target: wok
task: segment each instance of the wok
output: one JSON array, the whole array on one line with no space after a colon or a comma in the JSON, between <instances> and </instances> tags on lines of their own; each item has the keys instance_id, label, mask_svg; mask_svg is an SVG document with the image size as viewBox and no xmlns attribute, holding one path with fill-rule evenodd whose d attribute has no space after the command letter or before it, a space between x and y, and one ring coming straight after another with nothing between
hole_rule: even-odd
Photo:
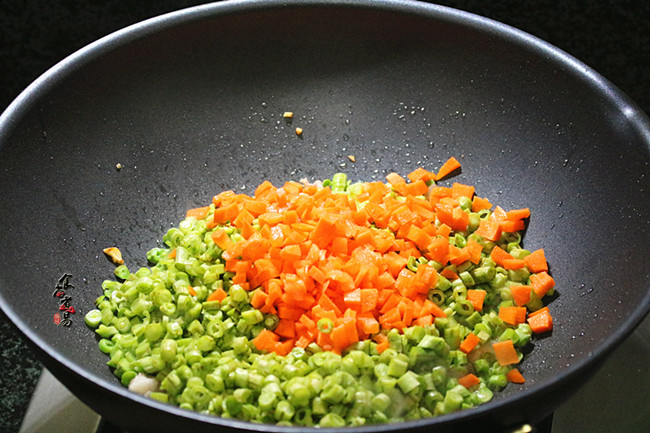
<instances>
[{"instance_id":1,"label":"wok","mask_svg":"<svg viewBox=\"0 0 650 433\"><path fill-rule=\"evenodd\" d=\"M112 266L100 252L106 246L119 246L131 267L146 265L145 252L158 244L165 231L179 222L187 208L203 205L222 189L248 192L266 178L277 184L289 179L322 179L339 170L358 180L382 179L390 171L406 173L420 165L433 170L451 155L460 159L464 169L452 180L476 185L478 193L507 208L530 207L533 213L524 243L530 249L545 247L558 288L552 304L556 324L552 336L534 339L534 350L522 362L526 385L509 387L491 402L474 409L427 420L359 428L354 431L458 431L479 427L486 431L541 420L566 399L641 320L650 307L650 175L650 125L646 116L620 91L582 63L542 41L504 25L447 8L402 1L246 1L206 5L155 18L110 35L72 55L43 75L15 100L0 118L1 221L0 306L31 344L45 366L94 410L128 431L283 431L287 429L220 419L173 408L128 392L112 375L82 319L100 293L100 282L112 276ZM70 326L53 323L61 302L52 293L63 275L69 276ZM285 110L296 114L290 127L280 119ZM292 129L298 125L305 131L299 138Z\"/></svg>"}]
</instances>

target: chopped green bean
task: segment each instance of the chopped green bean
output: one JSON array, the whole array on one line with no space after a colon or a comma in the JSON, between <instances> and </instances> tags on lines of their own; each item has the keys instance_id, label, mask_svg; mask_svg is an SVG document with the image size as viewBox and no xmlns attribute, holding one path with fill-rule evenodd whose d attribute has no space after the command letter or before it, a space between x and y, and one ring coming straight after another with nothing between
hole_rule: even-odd
<instances>
[{"instance_id":1,"label":"chopped green bean","mask_svg":"<svg viewBox=\"0 0 650 433\"><path fill-rule=\"evenodd\" d=\"M94 328L98 327L101 322L101 311L96 309L95 309L88 311L84 318L86 325L92 328Z\"/></svg>"}]
</instances>

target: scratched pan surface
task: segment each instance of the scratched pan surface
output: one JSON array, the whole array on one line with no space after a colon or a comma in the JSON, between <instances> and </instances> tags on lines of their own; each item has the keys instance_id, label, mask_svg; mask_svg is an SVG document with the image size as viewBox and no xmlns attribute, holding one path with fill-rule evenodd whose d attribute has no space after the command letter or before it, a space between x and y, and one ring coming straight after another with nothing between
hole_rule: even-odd
<instances>
[{"instance_id":1,"label":"scratched pan surface","mask_svg":"<svg viewBox=\"0 0 650 433\"><path fill-rule=\"evenodd\" d=\"M533 213L524 243L529 249L546 248L559 294L552 301L556 326L551 337L534 339L534 349L521 365L528 382L522 386L511 386L483 407L428 420L362 428L358 431L414 430L453 431L476 425L493 427L538 421L556 407L640 321L650 306L650 216L649 121L626 96L584 65L547 44L501 24L453 10L421 4L382 1L302 2L253 1L208 5L157 18L109 36L64 60L29 87L0 118L0 306L33 345L45 365L95 410L130 431L223 431L234 429L276 431L281 429L204 416L168 407L127 392L112 375L82 319L101 293L100 282L111 277L113 267L100 252L106 246L119 246L131 267L145 265L145 251L158 245L166 230L181 221L187 208L207 204L213 195L225 189L250 193L264 178L278 184L290 179L323 179L340 170L359 180L383 179L391 170L405 174L419 166L434 170L451 155L460 159L464 168L453 180L476 185L478 193L507 208L531 207ZM58 279L69 273L68 304L75 309L70 326L54 323L61 299L53 296ZM281 119L284 111L296 113L291 125ZM296 137L294 127L303 127L303 137Z\"/></svg>"}]
</instances>

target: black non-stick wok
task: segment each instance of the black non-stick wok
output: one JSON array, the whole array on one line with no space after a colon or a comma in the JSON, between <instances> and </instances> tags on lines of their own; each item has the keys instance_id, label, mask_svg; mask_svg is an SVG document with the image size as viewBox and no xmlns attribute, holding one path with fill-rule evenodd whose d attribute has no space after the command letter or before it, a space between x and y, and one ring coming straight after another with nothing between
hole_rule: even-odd
<instances>
[{"instance_id":1,"label":"black non-stick wok","mask_svg":"<svg viewBox=\"0 0 650 433\"><path fill-rule=\"evenodd\" d=\"M452 180L476 185L478 193L507 208L528 207L533 211L524 245L546 250L558 290L551 303L556 324L551 336L536 339L522 366L527 384L508 387L491 402L478 408L427 420L360 428L356 431L458 431L475 426L484 430L538 422L565 400L650 309L650 125L646 116L624 95L583 64L539 40L495 22L445 8L403 1L248 1L206 5L147 21L102 39L61 62L31 85L0 117L0 306L36 349L44 365L87 404L114 423L133 432L197 432L241 430L281 431L287 428L243 423L184 411L132 394L116 381L83 318L101 292L101 281L111 277L113 268L100 251L107 246L119 246L131 267L146 265L145 251L158 245L165 231L182 219L187 208L207 204L213 195L225 189L248 192L266 178L277 184L293 178L323 179L340 170L359 180L383 179L391 170L405 174L419 166L434 170L451 155L462 161L462 172ZM291 126L281 118L284 110L296 113ZM68 298L55 295L58 283ZM299 138L293 128L304 128Z\"/></svg>"}]
</instances>

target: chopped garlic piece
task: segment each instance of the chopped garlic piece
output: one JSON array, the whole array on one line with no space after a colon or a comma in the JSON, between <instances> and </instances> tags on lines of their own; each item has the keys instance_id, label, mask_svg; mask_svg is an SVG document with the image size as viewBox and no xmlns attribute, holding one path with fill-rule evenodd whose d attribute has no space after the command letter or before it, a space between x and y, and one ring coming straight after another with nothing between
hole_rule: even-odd
<instances>
[{"instance_id":1,"label":"chopped garlic piece","mask_svg":"<svg viewBox=\"0 0 650 433\"><path fill-rule=\"evenodd\" d=\"M159 384L157 380L141 373L139 373L130 381L128 388L130 391L135 392L139 394L144 395L158 390Z\"/></svg>"},{"instance_id":2,"label":"chopped garlic piece","mask_svg":"<svg viewBox=\"0 0 650 433\"><path fill-rule=\"evenodd\" d=\"M103 252L111 259L114 264L118 264L119 265L124 264L124 260L123 260L121 252L118 248L114 247L104 248Z\"/></svg>"}]
</instances>

